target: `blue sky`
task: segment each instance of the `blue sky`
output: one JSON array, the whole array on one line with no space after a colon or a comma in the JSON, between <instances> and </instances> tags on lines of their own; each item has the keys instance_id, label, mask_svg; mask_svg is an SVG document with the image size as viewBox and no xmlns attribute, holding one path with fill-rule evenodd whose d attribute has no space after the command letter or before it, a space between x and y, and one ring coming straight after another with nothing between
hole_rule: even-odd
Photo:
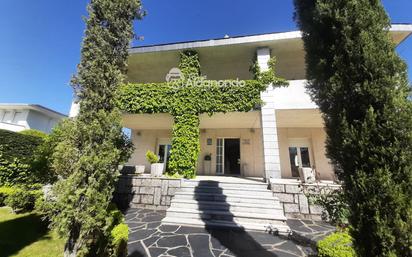
<instances>
[{"instance_id":1,"label":"blue sky","mask_svg":"<svg viewBox=\"0 0 412 257\"><path fill-rule=\"evenodd\" d=\"M40 104L67 114L70 107L72 92L69 82L71 77L75 72L80 55L80 46L83 34L84 24L81 17L86 15L86 0L57 1L53 0L0 0L0 25L2 33L0 43L0 102L29 103ZM270 0L210 0L206 1L170 0L143 0L144 7L148 13L144 20L135 23L135 30L137 34L144 37L143 41L133 42L134 46L200 39L219 38L227 34L231 36L286 31L295 29L292 0L282 0L278 1ZM391 18L393 23L412 23L412 0L384 0L383 2ZM408 38L398 49L399 54L406 60L409 66L409 74L412 74L412 38Z\"/></svg>"}]
</instances>

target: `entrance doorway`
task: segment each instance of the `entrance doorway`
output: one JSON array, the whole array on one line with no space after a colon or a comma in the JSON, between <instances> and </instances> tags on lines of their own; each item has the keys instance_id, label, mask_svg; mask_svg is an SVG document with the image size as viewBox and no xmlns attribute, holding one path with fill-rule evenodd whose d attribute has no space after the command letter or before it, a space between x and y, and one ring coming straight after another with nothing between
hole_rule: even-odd
<instances>
[{"instance_id":1,"label":"entrance doorway","mask_svg":"<svg viewBox=\"0 0 412 257\"><path fill-rule=\"evenodd\" d=\"M217 174L234 175L240 175L240 138L217 138L217 151L216 172Z\"/></svg>"},{"instance_id":2,"label":"entrance doorway","mask_svg":"<svg viewBox=\"0 0 412 257\"><path fill-rule=\"evenodd\" d=\"M310 141L306 139L291 139L289 143L289 156L291 169L291 173L292 177L299 177L299 169L304 168L308 168L312 167L312 157L311 152Z\"/></svg>"},{"instance_id":3,"label":"entrance doorway","mask_svg":"<svg viewBox=\"0 0 412 257\"><path fill-rule=\"evenodd\" d=\"M158 148L157 153L159 157L159 163L164 163L164 171L168 171L168 162L170 155L171 146L170 139L159 139L157 150Z\"/></svg>"}]
</instances>

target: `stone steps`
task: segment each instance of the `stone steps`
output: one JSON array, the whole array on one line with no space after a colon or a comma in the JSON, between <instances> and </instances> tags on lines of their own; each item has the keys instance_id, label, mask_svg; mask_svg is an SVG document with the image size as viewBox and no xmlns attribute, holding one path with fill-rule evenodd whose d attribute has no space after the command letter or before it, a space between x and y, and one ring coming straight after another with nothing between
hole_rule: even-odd
<instances>
[{"instance_id":1,"label":"stone steps","mask_svg":"<svg viewBox=\"0 0 412 257\"><path fill-rule=\"evenodd\" d=\"M245 223L239 224L239 223L223 221L219 220L204 220L185 218L180 218L170 217L166 216L162 221L163 224L169 224L174 225L178 224L199 227L207 227L208 229L212 229L216 228L218 229L222 228L229 229L238 229L254 231L269 231L275 227L278 233L282 235L289 235L291 229L285 223L281 222L277 224L270 224L271 226L270 228L267 224Z\"/></svg>"},{"instance_id":2,"label":"stone steps","mask_svg":"<svg viewBox=\"0 0 412 257\"><path fill-rule=\"evenodd\" d=\"M226 203L217 202L211 201L199 201L187 199L176 199L173 203L173 207L178 208L184 209L201 210L207 209L211 210L222 211L238 212L259 213L273 213L274 208L283 212L283 208L279 204L273 203L268 204L250 203L237 203L235 202L230 205Z\"/></svg>"},{"instance_id":3,"label":"stone steps","mask_svg":"<svg viewBox=\"0 0 412 257\"><path fill-rule=\"evenodd\" d=\"M279 233L286 234L290 232L279 199L273 196L272 192L267 189L267 184L254 181L242 180L238 179L239 183L235 182L196 181L190 180L184 181L181 188L175 193L165 217L162 222L165 224L214 227L237 228L249 230L255 230L264 231L269 229L278 231Z\"/></svg>"},{"instance_id":4,"label":"stone steps","mask_svg":"<svg viewBox=\"0 0 412 257\"><path fill-rule=\"evenodd\" d=\"M209 186L205 187L201 186L203 187L183 187L178 191L181 192L186 192L207 193L213 193L229 195L233 194L238 195L248 195L259 196L257 195L266 196L272 196L272 192L268 191L267 189L255 188L250 189L248 188L235 188L237 187L229 188L221 188L211 187Z\"/></svg>"}]
</instances>

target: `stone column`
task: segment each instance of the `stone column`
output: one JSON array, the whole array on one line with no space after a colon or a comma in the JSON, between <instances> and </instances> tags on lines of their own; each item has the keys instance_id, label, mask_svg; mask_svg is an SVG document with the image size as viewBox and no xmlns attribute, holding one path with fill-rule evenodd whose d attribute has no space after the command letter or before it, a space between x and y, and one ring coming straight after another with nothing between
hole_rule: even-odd
<instances>
[{"instance_id":1,"label":"stone column","mask_svg":"<svg viewBox=\"0 0 412 257\"><path fill-rule=\"evenodd\" d=\"M261 116L262 136L263 144L264 164L265 178L267 181L271 178L281 178L280 161L279 152L279 148L277 132L277 127L276 118L274 97L275 91L271 85L269 85L266 91L261 93L261 98L264 103L261 109ZM270 48L259 48L257 51L257 60L261 71L266 71L269 69L268 64L270 57Z\"/></svg>"}]
</instances>

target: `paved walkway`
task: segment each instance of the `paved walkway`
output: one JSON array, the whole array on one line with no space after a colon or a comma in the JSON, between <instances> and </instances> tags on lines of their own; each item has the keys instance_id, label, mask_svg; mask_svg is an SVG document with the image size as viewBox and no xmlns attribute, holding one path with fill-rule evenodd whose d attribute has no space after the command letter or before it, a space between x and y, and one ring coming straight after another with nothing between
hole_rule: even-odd
<instances>
[{"instance_id":1,"label":"paved walkway","mask_svg":"<svg viewBox=\"0 0 412 257\"><path fill-rule=\"evenodd\" d=\"M162 225L161 220L165 215L165 211L158 211L143 209L131 209L126 212L126 220L130 230L128 248L130 257L155 257L159 256L198 257L230 257L234 256L255 257L295 257L310 256L314 253L311 248L307 246L301 246L288 239L261 232L248 232L236 230L230 230L208 229L184 226L178 226ZM301 223L296 223L296 226L303 228Z\"/></svg>"}]
</instances>

